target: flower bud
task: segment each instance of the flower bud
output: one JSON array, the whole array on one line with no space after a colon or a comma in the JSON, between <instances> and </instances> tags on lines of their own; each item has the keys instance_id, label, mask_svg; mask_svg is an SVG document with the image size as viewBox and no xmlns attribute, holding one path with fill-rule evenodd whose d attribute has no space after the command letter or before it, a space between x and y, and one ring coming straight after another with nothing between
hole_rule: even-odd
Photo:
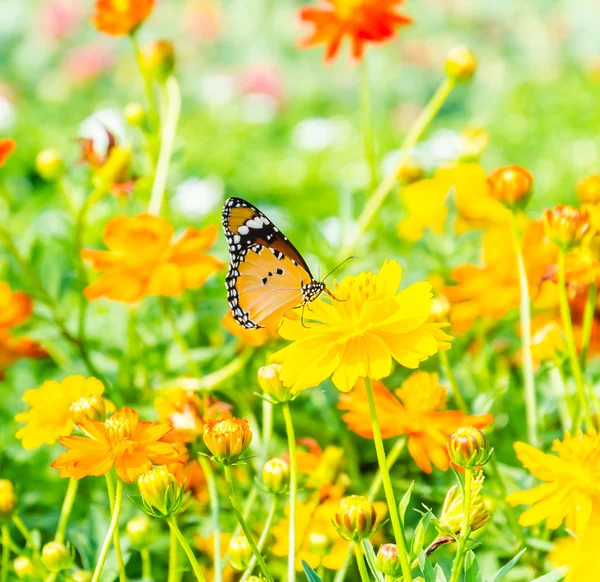
<instances>
[{"instance_id":1,"label":"flower bud","mask_svg":"<svg viewBox=\"0 0 600 582\"><path fill-rule=\"evenodd\" d=\"M518 208L524 208L530 197L533 185L533 177L529 171L517 165L513 165L499 168L490 173L486 180L489 187L489 195L511 209Z\"/></svg>"},{"instance_id":2,"label":"flower bud","mask_svg":"<svg viewBox=\"0 0 600 582\"><path fill-rule=\"evenodd\" d=\"M547 209L543 214L544 227L546 235L551 241L564 250L569 250L579 245L590 228L590 216L587 210L565 205L558 205L553 209Z\"/></svg>"},{"instance_id":3,"label":"flower bud","mask_svg":"<svg viewBox=\"0 0 600 582\"><path fill-rule=\"evenodd\" d=\"M92 572L85 570L79 569L70 574L66 582L91 582L93 578Z\"/></svg>"},{"instance_id":4,"label":"flower bud","mask_svg":"<svg viewBox=\"0 0 600 582\"><path fill-rule=\"evenodd\" d=\"M259 384L266 397L273 403L280 403L289 401L291 397L290 389L285 387L280 377L281 365L276 363L259 368L257 375Z\"/></svg>"},{"instance_id":5,"label":"flower bud","mask_svg":"<svg viewBox=\"0 0 600 582\"><path fill-rule=\"evenodd\" d=\"M377 515L374 506L363 496L352 495L341 499L334 517L334 524L340 536L349 541L360 541L369 537L375 531Z\"/></svg>"},{"instance_id":6,"label":"flower bud","mask_svg":"<svg viewBox=\"0 0 600 582\"><path fill-rule=\"evenodd\" d=\"M107 414L105 399L98 395L92 395L87 397L83 397L72 403L69 409L73 416L74 422L80 422L85 418L97 421L105 421Z\"/></svg>"},{"instance_id":7,"label":"flower bud","mask_svg":"<svg viewBox=\"0 0 600 582\"><path fill-rule=\"evenodd\" d=\"M596 204L600 203L600 175L591 175L579 181L576 187L576 192L581 202L588 204Z\"/></svg>"},{"instance_id":8,"label":"flower bud","mask_svg":"<svg viewBox=\"0 0 600 582\"><path fill-rule=\"evenodd\" d=\"M35 167L38 174L46 181L53 182L60 178L64 171L64 162L59 152L54 149L45 149L38 153L35 160Z\"/></svg>"},{"instance_id":9,"label":"flower bud","mask_svg":"<svg viewBox=\"0 0 600 582\"><path fill-rule=\"evenodd\" d=\"M280 458L275 458L266 462L262 471L262 478L265 486L268 492L276 495L284 493L287 491L289 485L290 469L289 464L284 460Z\"/></svg>"},{"instance_id":10,"label":"flower bud","mask_svg":"<svg viewBox=\"0 0 600 582\"><path fill-rule=\"evenodd\" d=\"M4 479L0 479L0 522L11 518L16 506L16 499L14 487L11 481Z\"/></svg>"},{"instance_id":11,"label":"flower bud","mask_svg":"<svg viewBox=\"0 0 600 582\"><path fill-rule=\"evenodd\" d=\"M471 426L466 426L458 429L450 438L448 445L448 449L450 458L455 465L467 468L472 468L485 465L488 462L493 450L489 448L486 437L481 430Z\"/></svg>"},{"instance_id":12,"label":"flower bud","mask_svg":"<svg viewBox=\"0 0 600 582\"><path fill-rule=\"evenodd\" d=\"M241 534L230 539L228 551L229 561L233 569L238 570L243 570L247 568L253 555L251 547L245 535Z\"/></svg>"},{"instance_id":13,"label":"flower bud","mask_svg":"<svg viewBox=\"0 0 600 582\"><path fill-rule=\"evenodd\" d=\"M401 574L401 566L396 545L392 543L388 543L381 546L377 554L376 561L375 563L378 570L387 576L396 577Z\"/></svg>"},{"instance_id":14,"label":"flower bud","mask_svg":"<svg viewBox=\"0 0 600 582\"><path fill-rule=\"evenodd\" d=\"M409 184L423 178L425 172L422 166L416 158L412 156L406 156L397 173L397 179L401 182Z\"/></svg>"},{"instance_id":15,"label":"flower bud","mask_svg":"<svg viewBox=\"0 0 600 582\"><path fill-rule=\"evenodd\" d=\"M130 103L125 106L124 111L124 117L127 123L132 126L137 127L142 127L146 120L146 112L142 105L138 103Z\"/></svg>"},{"instance_id":16,"label":"flower bud","mask_svg":"<svg viewBox=\"0 0 600 582\"><path fill-rule=\"evenodd\" d=\"M246 419L230 418L214 421L210 420L205 423L203 434L203 438L204 442L216 461L226 464L231 464L236 462L249 446L252 439L252 433Z\"/></svg>"},{"instance_id":17,"label":"flower bud","mask_svg":"<svg viewBox=\"0 0 600 582\"><path fill-rule=\"evenodd\" d=\"M308 542L309 552L317 555L323 557L329 554L333 543L330 537L325 534L321 532L311 532L309 535Z\"/></svg>"},{"instance_id":18,"label":"flower bud","mask_svg":"<svg viewBox=\"0 0 600 582\"><path fill-rule=\"evenodd\" d=\"M156 531L150 519L145 515L139 515L129 520L126 525L126 531L132 547L139 549L147 548L152 544L156 536Z\"/></svg>"},{"instance_id":19,"label":"flower bud","mask_svg":"<svg viewBox=\"0 0 600 582\"><path fill-rule=\"evenodd\" d=\"M111 148L106 160L95 172L93 179L95 186L105 186L109 187L113 184L126 182L130 174L132 163L132 153L130 147L123 147L115 145Z\"/></svg>"},{"instance_id":20,"label":"flower bud","mask_svg":"<svg viewBox=\"0 0 600 582\"><path fill-rule=\"evenodd\" d=\"M175 63L174 46L169 40L158 40L144 47L143 52L143 61L146 71L156 80L160 83L164 83L173 72Z\"/></svg>"},{"instance_id":21,"label":"flower bud","mask_svg":"<svg viewBox=\"0 0 600 582\"><path fill-rule=\"evenodd\" d=\"M40 574L31 559L25 556L19 556L14 560L13 564L13 568L17 577L21 580L26 580L34 578L39 578Z\"/></svg>"},{"instance_id":22,"label":"flower bud","mask_svg":"<svg viewBox=\"0 0 600 582\"><path fill-rule=\"evenodd\" d=\"M140 476L137 481L139 490L142 498L144 509L149 515L160 518L167 517L179 511L182 507L183 501L184 486L179 483L174 475L168 471L167 467L163 465L156 467Z\"/></svg>"},{"instance_id":23,"label":"flower bud","mask_svg":"<svg viewBox=\"0 0 600 582\"><path fill-rule=\"evenodd\" d=\"M73 562L71 554L66 546L59 542L53 541L44 545L42 549L42 562L50 572L57 573L63 570L70 568Z\"/></svg>"},{"instance_id":24,"label":"flower bud","mask_svg":"<svg viewBox=\"0 0 600 582\"><path fill-rule=\"evenodd\" d=\"M447 56L445 66L447 76L457 82L464 82L470 80L477 68L477 61L473 52L465 46L457 46L450 50Z\"/></svg>"}]
</instances>

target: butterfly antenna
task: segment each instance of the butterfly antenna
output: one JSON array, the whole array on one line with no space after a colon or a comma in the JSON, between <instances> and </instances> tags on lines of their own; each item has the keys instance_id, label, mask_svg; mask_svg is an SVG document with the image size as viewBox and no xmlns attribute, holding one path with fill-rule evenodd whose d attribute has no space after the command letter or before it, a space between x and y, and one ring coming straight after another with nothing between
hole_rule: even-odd
<instances>
[{"instance_id":1,"label":"butterfly antenna","mask_svg":"<svg viewBox=\"0 0 600 582\"><path fill-rule=\"evenodd\" d=\"M322 279L322 283L323 282L336 271L347 262L352 259L356 259L359 257L355 256L350 256L343 261L339 264Z\"/></svg>"}]
</instances>

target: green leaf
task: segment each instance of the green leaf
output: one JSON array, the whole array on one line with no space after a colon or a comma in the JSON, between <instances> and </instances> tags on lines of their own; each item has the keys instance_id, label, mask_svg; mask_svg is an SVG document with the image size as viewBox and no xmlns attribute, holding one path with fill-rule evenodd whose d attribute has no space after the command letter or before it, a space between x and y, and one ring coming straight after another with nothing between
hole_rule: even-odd
<instances>
[{"instance_id":1,"label":"green leaf","mask_svg":"<svg viewBox=\"0 0 600 582\"><path fill-rule=\"evenodd\" d=\"M564 578L568 572L568 568L564 567L555 570L542 576L535 579L531 582L556 582Z\"/></svg>"},{"instance_id":2,"label":"green leaf","mask_svg":"<svg viewBox=\"0 0 600 582\"><path fill-rule=\"evenodd\" d=\"M501 580L516 564L527 548L524 548L506 564L495 573L491 578L487 578L485 582L497 582Z\"/></svg>"},{"instance_id":3,"label":"green leaf","mask_svg":"<svg viewBox=\"0 0 600 582\"><path fill-rule=\"evenodd\" d=\"M303 560L302 561L302 565L306 576L308 581L311 582L322 582L322 580L314 570Z\"/></svg>"},{"instance_id":4,"label":"green leaf","mask_svg":"<svg viewBox=\"0 0 600 582\"><path fill-rule=\"evenodd\" d=\"M447 579L440 565L436 563L435 569L434 567L436 578L436 582L447 582Z\"/></svg>"},{"instance_id":5,"label":"green leaf","mask_svg":"<svg viewBox=\"0 0 600 582\"><path fill-rule=\"evenodd\" d=\"M432 515L431 510L427 510L429 511L423 515L416 528L413 536L410 553L411 561L415 559L419 554L423 548L425 537L426 532Z\"/></svg>"},{"instance_id":6,"label":"green leaf","mask_svg":"<svg viewBox=\"0 0 600 582\"><path fill-rule=\"evenodd\" d=\"M400 518L403 524L404 524L405 515L410 501L412 492L414 485L414 481L412 481L408 489L403 496L399 504L398 509Z\"/></svg>"},{"instance_id":7,"label":"green leaf","mask_svg":"<svg viewBox=\"0 0 600 582\"><path fill-rule=\"evenodd\" d=\"M464 566L465 570L465 582L481 582L481 577L476 556L475 556L474 552L470 551L466 554Z\"/></svg>"},{"instance_id":8,"label":"green leaf","mask_svg":"<svg viewBox=\"0 0 600 582\"><path fill-rule=\"evenodd\" d=\"M439 582L435 571L431 563L427 557L424 551L421 551L419 555L419 565L424 578L426 582Z\"/></svg>"},{"instance_id":9,"label":"green leaf","mask_svg":"<svg viewBox=\"0 0 600 582\"><path fill-rule=\"evenodd\" d=\"M365 555L367 563L371 572L375 578L379 582L384 582L384 577L382 573L378 570L375 564L376 558L375 552L373 547L369 540L363 540L362 544L365 551Z\"/></svg>"}]
</instances>

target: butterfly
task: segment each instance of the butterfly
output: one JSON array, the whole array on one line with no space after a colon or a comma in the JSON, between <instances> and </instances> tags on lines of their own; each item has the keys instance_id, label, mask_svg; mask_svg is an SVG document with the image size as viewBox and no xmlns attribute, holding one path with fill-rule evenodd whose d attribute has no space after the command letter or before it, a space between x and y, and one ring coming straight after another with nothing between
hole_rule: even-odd
<instances>
[{"instance_id":1,"label":"butterfly","mask_svg":"<svg viewBox=\"0 0 600 582\"><path fill-rule=\"evenodd\" d=\"M230 262L226 283L228 299L235 320L245 328L254 329L279 322L289 310L308 304L324 292L330 294L324 283L314 279L306 262L288 238L256 207L241 198L229 198L223 207L222 222L230 253Z\"/></svg>"}]
</instances>

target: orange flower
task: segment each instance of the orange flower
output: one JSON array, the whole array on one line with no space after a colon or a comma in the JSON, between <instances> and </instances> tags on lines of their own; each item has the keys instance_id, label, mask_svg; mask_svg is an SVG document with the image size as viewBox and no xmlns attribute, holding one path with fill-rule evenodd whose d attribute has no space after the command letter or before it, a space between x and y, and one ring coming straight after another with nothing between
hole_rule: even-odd
<instances>
[{"instance_id":1,"label":"orange flower","mask_svg":"<svg viewBox=\"0 0 600 582\"><path fill-rule=\"evenodd\" d=\"M320 44L326 44L325 60L330 61L334 59L345 36L350 37L352 48L352 56L359 61L363 57L365 43L381 43L394 38L396 28L411 23L410 19L398 13L397 8L404 0L322 0L319 6L311 6L303 8L300 12L301 20L311 23L314 29L311 35L300 42L302 47L308 47Z\"/></svg>"},{"instance_id":2,"label":"orange flower","mask_svg":"<svg viewBox=\"0 0 600 582\"><path fill-rule=\"evenodd\" d=\"M455 430L464 425L469 425L480 428L488 426L494 418L489 414L465 416L462 412L442 409L446 406L447 393L445 388L439 385L437 375L424 372L414 372L393 394L380 382L373 382L377 411L383 438L389 438L402 435L408 435L408 448L409 452L420 469L427 473L432 473L432 464L442 470L447 470L451 464L447 449L447 442ZM341 395L338 407L347 412L342 418L352 431L365 438L373 438L366 392L363 382L359 382L351 393Z\"/></svg>"},{"instance_id":3,"label":"orange flower","mask_svg":"<svg viewBox=\"0 0 600 582\"><path fill-rule=\"evenodd\" d=\"M170 473L172 473L180 484L184 486L184 491L188 492L197 500L202 503L206 503L209 499L208 494L207 485L204 473L197 459L194 458L190 460L188 450L183 442L175 442L174 445L180 454L180 461L173 463L169 463L167 467Z\"/></svg>"},{"instance_id":4,"label":"orange flower","mask_svg":"<svg viewBox=\"0 0 600 582\"><path fill-rule=\"evenodd\" d=\"M257 329L248 329L243 327L233 319L232 311L228 311L221 322L225 329L238 338L245 344L256 347L260 347L271 341L279 338L277 331L280 324L280 322Z\"/></svg>"},{"instance_id":5,"label":"orange flower","mask_svg":"<svg viewBox=\"0 0 600 582\"><path fill-rule=\"evenodd\" d=\"M76 425L87 436L66 436L60 438L60 443L68 449L51 464L60 472L61 477L80 479L86 476L98 476L105 475L114 467L118 475L123 481L132 482L143 473L150 470L153 465L161 465L180 461L181 455L175 446L163 439L171 429L170 425L154 422L140 422L138 414L129 407L117 411L103 423L85 418Z\"/></svg>"},{"instance_id":6,"label":"orange flower","mask_svg":"<svg viewBox=\"0 0 600 582\"><path fill-rule=\"evenodd\" d=\"M24 323L31 315L33 308L33 301L29 296L22 292L12 292L8 284L4 282L0 282L0 329L7 329Z\"/></svg>"},{"instance_id":7,"label":"orange flower","mask_svg":"<svg viewBox=\"0 0 600 582\"><path fill-rule=\"evenodd\" d=\"M0 139L0 168L4 165L7 159L14 150L16 148L16 144L13 139L9 138Z\"/></svg>"},{"instance_id":8,"label":"orange flower","mask_svg":"<svg viewBox=\"0 0 600 582\"><path fill-rule=\"evenodd\" d=\"M154 5L154 0L96 0L96 12L93 18L93 22L96 28L100 31L113 36L121 36L132 33L136 29L149 17Z\"/></svg>"},{"instance_id":9,"label":"orange flower","mask_svg":"<svg viewBox=\"0 0 600 582\"><path fill-rule=\"evenodd\" d=\"M35 359L39 359L47 357L48 353L36 342L26 337L16 338L12 336L4 330L0 330L0 381L3 377L3 370L17 361L24 358Z\"/></svg>"},{"instance_id":10,"label":"orange flower","mask_svg":"<svg viewBox=\"0 0 600 582\"><path fill-rule=\"evenodd\" d=\"M134 217L117 216L106 225L103 239L109 251L82 249L81 254L84 260L89 260L95 270L106 271L83 291L89 300L105 297L118 301L135 302L147 296L179 296L184 290L201 287L210 275L225 266L221 261L203 252L213 244L217 235L217 228L213 224L202 230L188 228L179 239L173 240L174 229L168 222L160 217L148 214L141 214Z\"/></svg>"}]
</instances>

